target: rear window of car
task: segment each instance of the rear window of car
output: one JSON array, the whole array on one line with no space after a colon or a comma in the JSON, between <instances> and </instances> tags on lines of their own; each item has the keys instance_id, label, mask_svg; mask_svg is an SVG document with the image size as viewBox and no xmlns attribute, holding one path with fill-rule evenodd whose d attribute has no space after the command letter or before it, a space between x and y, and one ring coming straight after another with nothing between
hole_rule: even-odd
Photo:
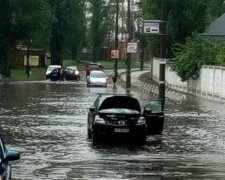
<instances>
[{"instance_id":1,"label":"rear window of car","mask_svg":"<svg viewBox=\"0 0 225 180\"><path fill-rule=\"evenodd\" d=\"M53 71L51 70L58 68L62 68L59 66L50 66L46 69L49 71Z\"/></svg>"},{"instance_id":2,"label":"rear window of car","mask_svg":"<svg viewBox=\"0 0 225 180\"><path fill-rule=\"evenodd\" d=\"M105 78L106 76L104 73L100 72L91 72L90 76L96 78Z\"/></svg>"},{"instance_id":3,"label":"rear window of car","mask_svg":"<svg viewBox=\"0 0 225 180\"><path fill-rule=\"evenodd\" d=\"M90 65L88 66L92 69L98 69L99 67L99 65Z\"/></svg>"}]
</instances>

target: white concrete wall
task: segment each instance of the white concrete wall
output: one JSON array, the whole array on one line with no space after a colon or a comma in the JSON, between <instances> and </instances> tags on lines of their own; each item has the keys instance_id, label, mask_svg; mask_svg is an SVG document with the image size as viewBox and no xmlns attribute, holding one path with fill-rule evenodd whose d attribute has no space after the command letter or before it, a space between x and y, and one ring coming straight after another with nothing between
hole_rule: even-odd
<instances>
[{"instance_id":1,"label":"white concrete wall","mask_svg":"<svg viewBox=\"0 0 225 180\"><path fill-rule=\"evenodd\" d=\"M166 69L165 76L166 86L170 87L177 90L181 90L186 92L187 90L187 82L182 82L180 77L173 71L167 66ZM158 58L153 58L153 81L154 79L157 83L159 80L159 71L160 59Z\"/></svg>"},{"instance_id":2,"label":"white concrete wall","mask_svg":"<svg viewBox=\"0 0 225 180\"><path fill-rule=\"evenodd\" d=\"M225 67L215 66L203 66L200 72L200 77L196 80L190 80L183 82L182 82L180 77L174 72L172 71L167 67L166 70L166 76L165 78L167 87L184 92L188 93L207 98L208 99L219 101L225 101ZM159 78L159 62L160 62L159 58L153 58L153 79L158 82Z\"/></svg>"}]
</instances>

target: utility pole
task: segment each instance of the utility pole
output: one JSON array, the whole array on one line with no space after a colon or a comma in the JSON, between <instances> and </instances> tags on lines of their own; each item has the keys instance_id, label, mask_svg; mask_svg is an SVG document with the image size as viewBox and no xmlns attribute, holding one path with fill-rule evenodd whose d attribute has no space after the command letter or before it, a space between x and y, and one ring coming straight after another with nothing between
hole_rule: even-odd
<instances>
[{"instance_id":1,"label":"utility pole","mask_svg":"<svg viewBox=\"0 0 225 180\"><path fill-rule=\"evenodd\" d=\"M129 89L131 88L131 54L129 53L127 53L127 63L126 61L127 66L126 81L126 88ZM127 0L128 5L127 8L128 6L127 13L127 22L128 38L128 42L132 41L131 40L131 19L130 15L131 17L130 6L130 0Z\"/></svg>"},{"instance_id":2,"label":"utility pole","mask_svg":"<svg viewBox=\"0 0 225 180\"><path fill-rule=\"evenodd\" d=\"M115 49L119 50L118 49L118 25L119 11L119 0L116 0L116 22L115 37ZM117 80L118 72L118 59L115 59L114 62L114 75Z\"/></svg>"},{"instance_id":3,"label":"utility pole","mask_svg":"<svg viewBox=\"0 0 225 180\"><path fill-rule=\"evenodd\" d=\"M163 108L164 110L165 98L165 74L166 60L165 62L166 54L166 26L165 19L164 4L164 0L162 0L162 30L160 50L160 59L159 80L159 99L163 100Z\"/></svg>"},{"instance_id":4,"label":"utility pole","mask_svg":"<svg viewBox=\"0 0 225 180\"><path fill-rule=\"evenodd\" d=\"M30 50L32 41L31 37L28 41L27 46L27 55L26 53L27 58L26 65L26 69L25 71L26 73L28 79L30 75L30 60L29 62L30 58Z\"/></svg>"}]
</instances>

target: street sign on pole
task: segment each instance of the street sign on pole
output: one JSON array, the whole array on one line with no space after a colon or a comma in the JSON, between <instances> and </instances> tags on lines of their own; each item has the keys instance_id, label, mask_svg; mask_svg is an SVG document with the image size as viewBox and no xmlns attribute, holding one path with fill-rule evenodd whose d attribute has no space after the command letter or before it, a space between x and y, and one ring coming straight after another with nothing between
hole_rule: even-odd
<instances>
[{"instance_id":1,"label":"street sign on pole","mask_svg":"<svg viewBox=\"0 0 225 180\"><path fill-rule=\"evenodd\" d=\"M136 42L128 42L127 47L127 53L137 53L137 46L138 46Z\"/></svg>"},{"instance_id":2,"label":"street sign on pole","mask_svg":"<svg viewBox=\"0 0 225 180\"><path fill-rule=\"evenodd\" d=\"M112 49L111 52L111 59L119 59L119 50L117 49Z\"/></svg>"},{"instance_id":3,"label":"street sign on pole","mask_svg":"<svg viewBox=\"0 0 225 180\"><path fill-rule=\"evenodd\" d=\"M165 23L166 25L166 22L161 20L143 20L143 30L142 28L143 34L156 35L166 35L166 30L164 28L166 27Z\"/></svg>"}]
</instances>

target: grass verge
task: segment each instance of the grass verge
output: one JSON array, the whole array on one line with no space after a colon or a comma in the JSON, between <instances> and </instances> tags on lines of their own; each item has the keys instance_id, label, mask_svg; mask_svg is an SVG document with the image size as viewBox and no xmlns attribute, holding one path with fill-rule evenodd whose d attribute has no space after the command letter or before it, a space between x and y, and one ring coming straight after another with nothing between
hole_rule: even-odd
<instances>
[{"instance_id":1,"label":"grass verge","mask_svg":"<svg viewBox=\"0 0 225 180\"><path fill-rule=\"evenodd\" d=\"M25 67L21 66L23 67L19 66L21 67L18 67L11 69L11 80L15 81L19 81L30 80L28 81L37 80L43 80L45 79L45 75L46 69L45 67L32 67L31 69L31 73L28 79L27 76L27 75L25 71Z\"/></svg>"},{"instance_id":2,"label":"grass verge","mask_svg":"<svg viewBox=\"0 0 225 180\"><path fill-rule=\"evenodd\" d=\"M27 78L27 75L25 71L25 67L23 66L18 66L11 69L11 76L10 80L17 81L25 81L30 80L28 81L37 80L44 80L45 78L45 74L47 67L32 67L31 70L31 74L29 78ZM63 67L72 66L77 66L79 70L85 70L85 64L78 61L76 61L69 59L65 59L63 62ZM104 69L109 70L114 68L114 61L112 60L106 60L102 61L98 61L98 63L100 63L103 65ZM118 69L122 68L125 69L126 67L125 61L119 60L118 61ZM139 62L132 62L132 68L137 68L141 65L140 64Z\"/></svg>"}]
</instances>

